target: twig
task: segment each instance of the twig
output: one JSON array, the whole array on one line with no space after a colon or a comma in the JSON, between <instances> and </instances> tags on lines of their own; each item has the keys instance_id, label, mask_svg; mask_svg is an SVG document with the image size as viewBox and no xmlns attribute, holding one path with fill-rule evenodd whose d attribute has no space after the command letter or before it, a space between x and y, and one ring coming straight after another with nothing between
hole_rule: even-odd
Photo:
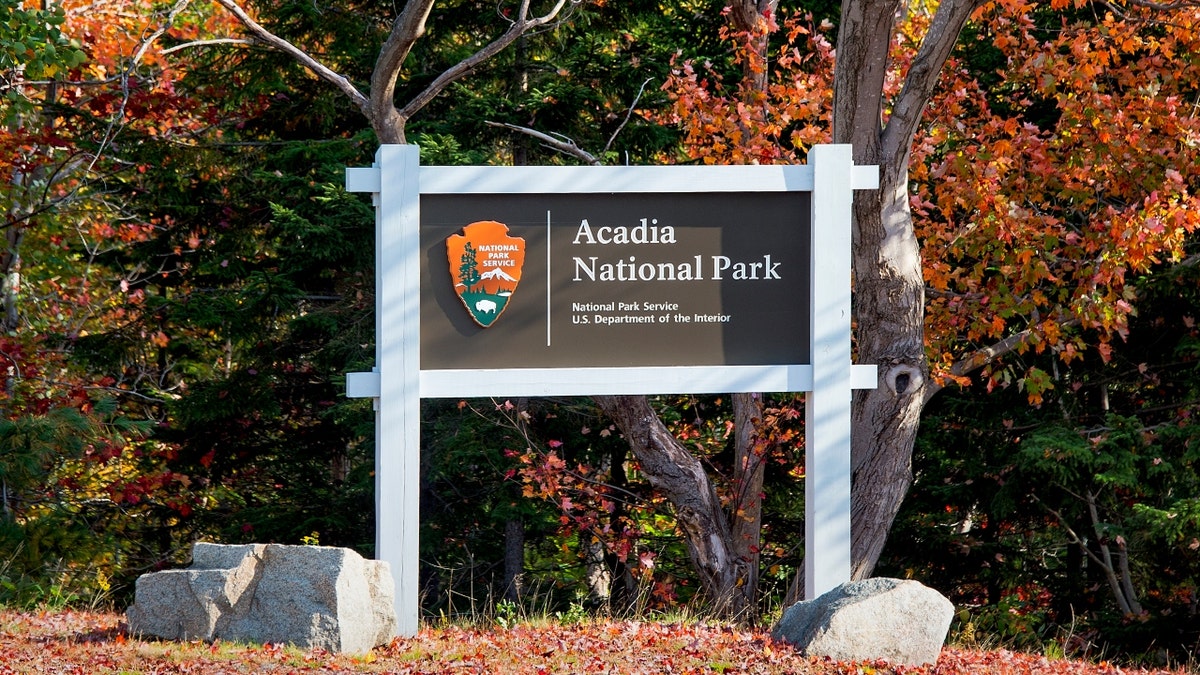
<instances>
[{"instance_id":1,"label":"twig","mask_svg":"<svg viewBox=\"0 0 1200 675\"><path fill-rule=\"evenodd\" d=\"M1072 543L1076 544L1087 557L1101 567L1109 584L1115 599L1123 613L1127 616L1132 615L1133 613L1122 591L1114 569L1112 565L1111 556L1106 545L1100 544L1101 551L1104 555L1103 559L1090 549L1085 542L1070 526L1062 514L1045 503L1035 494L1031 494L1032 499L1039 504L1055 517L1066 532ZM1094 508L1094 500L1088 505Z\"/></svg>"},{"instance_id":2,"label":"twig","mask_svg":"<svg viewBox=\"0 0 1200 675\"><path fill-rule=\"evenodd\" d=\"M122 71L120 78L123 96L118 110L110 117L108 125L87 169L90 172L99 160L106 146L110 144L118 133L116 127L123 118L131 95L129 81L138 65L149 49L173 24L177 16L189 5L191 0L178 0L168 13L166 19L148 36L144 38L131 58L127 68Z\"/></svg>"},{"instance_id":3,"label":"twig","mask_svg":"<svg viewBox=\"0 0 1200 675\"><path fill-rule=\"evenodd\" d=\"M508 129L522 133L537 139L553 149L575 157L592 166L601 166L602 162L594 156L581 148L571 139L564 137L560 139L539 131L518 125L487 121L488 126Z\"/></svg>"},{"instance_id":4,"label":"twig","mask_svg":"<svg viewBox=\"0 0 1200 675\"><path fill-rule=\"evenodd\" d=\"M628 108L624 119L610 137L603 149L602 154L606 154L619 134L629 122L633 112L643 93L645 88L654 78L647 78L643 83L633 101Z\"/></svg>"}]
</instances>

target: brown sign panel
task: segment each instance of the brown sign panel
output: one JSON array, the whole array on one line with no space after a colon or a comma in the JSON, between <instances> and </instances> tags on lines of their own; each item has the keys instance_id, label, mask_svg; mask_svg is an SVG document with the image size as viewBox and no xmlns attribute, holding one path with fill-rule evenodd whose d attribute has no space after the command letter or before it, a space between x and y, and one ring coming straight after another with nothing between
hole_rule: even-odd
<instances>
[{"instance_id":1,"label":"brown sign panel","mask_svg":"<svg viewBox=\"0 0 1200 675\"><path fill-rule=\"evenodd\" d=\"M810 192L773 193L430 195L421 195L421 369L460 369L806 364L809 358L809 264ZM471 298L463 297L462 273L471 274L471 258L463 246L473 228L482 224L508 239L487 240L500 252L489 269L511 269L502 254L521 239L520 289L472 285ZM475 274L483 276L482 254L473 243Z\"/></svg>"}]
</instances>

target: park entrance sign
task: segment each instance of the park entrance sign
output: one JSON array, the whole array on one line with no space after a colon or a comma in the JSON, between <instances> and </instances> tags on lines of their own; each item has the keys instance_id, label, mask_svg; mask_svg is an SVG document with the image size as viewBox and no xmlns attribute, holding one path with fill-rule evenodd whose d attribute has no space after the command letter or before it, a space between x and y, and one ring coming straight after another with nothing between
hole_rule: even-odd
<instances>
[{"instance_id":1,"label":"park entrance sign","mask_svg":"<svg viewBox=\"0 0 1200 675\"><path fill-rule=\"evenodd\" d=\"M373 193L376 207L376 366L372 372L347 374L347 395L375 398L377 557L390 563L396 582L398 631L412 635L418 628L419 401L421 397L641 395L683 393L806 392L806 593L812 598L850 579L850 390L877 386L875 365L851 365L850 286L851 204L854 190L878 187L878 167L853 165L850 145L814 146L805 166L535 167L420 167L416 145L381 145L373 168L347 168L347 190Z\"/></svg>"}]
</instances>

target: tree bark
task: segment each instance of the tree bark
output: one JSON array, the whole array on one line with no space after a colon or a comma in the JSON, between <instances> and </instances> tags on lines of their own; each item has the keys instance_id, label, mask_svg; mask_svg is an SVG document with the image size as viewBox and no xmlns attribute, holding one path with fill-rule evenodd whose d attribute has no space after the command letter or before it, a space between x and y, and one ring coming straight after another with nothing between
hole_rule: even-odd
<instances>
[{"instance_id":1,"label":"tree bark","mask_svg":"<svg viewBox=\"0 0 1200 675\"><path fill-rule=\"evenodd\" d=\"M761 433L763 421L763 400L760 393L733 394L735 433L735 462L732 488L733 498L729 516L734 559L742 571L738 583L744 584L738 591L744 598L745 609L741 618L757 619L757 608L762 520L763 485L767 447Z\"/></svg>"},{"instance_id":2,"label":"tree bark","mask_svg":"<svg viewBox=\"0 0 1200 675\"><path fill-rule=\"evenodd\" d=\"M640 465L641 470L654 488L664 494L674 507L678 524L684 533L691 562L699 577L701 588L714 614L730 618L741 618L752 610L747 594L748 562L738 559L730 527L719 498L701 463L683 447L665 426L644 396L600 396L594 400L622 431Z\"/></svg>"},{"instance_id":3,"label":"tree bark","mask_svg":"<svg viewBox=\"0 0 1200 675\"><path fill-rule=\"evenodd\" d=\"M769 81L768 47L770 34L767 28L767 17L773 17L778 5L778 0L736 0L730 4L730 19L735 29L746 33L751 38L747 48L758 58L746 62L743 67L743 84L746 91L762 95L763 104L766 105L766 94Z\"/></svg>"},{"instance_id":4,"label":"tree bark","mask_svg":"<svg viewBox=\"0 0 1200 675\"><path fill-rule=\"evenodd\" d=\"M504 599L516 602L521 601L524 589L524 556L525 530L523 522L518 518L511 518L505 522L504 584Z\"/></svg>"},{"instance_id":5,"label":"tree bark","mask_svg":"<svg viewBox=\"0 0 1200 675\"><path fill-rule=\"evenodd\" d=\"M583 532L580 536L585 569L584 578L588 591L588 602L589 606L606 608L610 607L613 585L613 575L607 563L606 547L603 542Z\"/></svg>"},{"instance_id":6,"label":"tree bark","mask_svg":"<svg viewBox=\"0 0 1200 675\"><path fill-rule=\"evenodd\" d=\"M605 549L604 554L604 561L610 582L606 605L610 612L621 612L635 605L637 593L636 582L626 560L622 559L616 552ZM614 445L607 460L609 477L608 482L617 494L626 493L628 484L626 469L628 446ZM609 516L610 530L621 531L625 526L628 511L625 499L617 499Z\"/></svg>"},{"instance_id":7,"label":"tree bark","mask_svg":"<svg viewBox=\"0 0 1200 675\"><path fill-rule=\"evenodd\" d=\"M855 163L881 166L880 189L857 192L854 203L853 258L859 362L876 364L879 369L879 388L854 393L852 432L852 577L858 579L870 576L882 552L889 531L912 480L911 459L920 417L931 381L924 346L924 285L919 244L915 236L909 202L907 164L919 119L960 31L976 4L974 0L948 0L940 4L899 97L891 105L892 113L886 124L883 86L887 68L887 56L901 4L895 0L848 0L843 3L835 72L833 131L834 143L853 143Z\"/></svg>"},{"instance_id":8,"label":"tree bark","mask_svg":"<svg viewBox=\"0 0 1200 675\"><path fill-rule=\"evenodd\" d=\"M25 228L18 225L10 225L5 236L5 248L0 253L0 319L0 330L7 332L16 330L19 326L20 315L18 301L20 282L20 250Z\"/></svg>"},{"instance_id":9,"label":"tree bark","mask_svg":"<svg viewBox=\"0 0 1200 675\"><path fill-rule=\"evenodd\" d=\"M596 402L622 429L651 484L665 494L672 503L686 539L692 564L700 575L702 587L716 615L745 620L756 619L759 573L765 448L759 443L763 409L761 393L739 393L732 396L735 417L733 498L727 515L702 465L670 435L644 397L599 397ZM747 47L760 57L747 62L743 75L743 90L760 96L764 105L769 78L767 63L768 41L767 18L775 13L779 0L739 0L731 4L731 20L736 30L743 31L751 38Z\"/></svg>"}]
</instances>

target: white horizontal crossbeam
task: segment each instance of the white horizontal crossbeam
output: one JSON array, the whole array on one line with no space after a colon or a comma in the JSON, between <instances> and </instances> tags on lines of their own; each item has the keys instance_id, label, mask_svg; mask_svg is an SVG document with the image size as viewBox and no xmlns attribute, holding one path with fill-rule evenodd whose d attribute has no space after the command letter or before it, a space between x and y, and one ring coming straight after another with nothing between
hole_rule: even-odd
<instances>
[{"instance_id":1,"label":"white horizontal crossbeam","mask_svg":"<svg viewBox=\"0 0 1200 675\"><path fill-rule=\"evenodd\" d=\"M445 370L422 370L420 374L420 396L424 398L620 395L650 395L683 393L714 394L749 392L807 392L813 389L813 370L811 365L769 366L666 367L547 369ZM380 377L378 372L347 373L347 396L353 398L373 398L379 395ZM850 365L851 388L872 389L877 386L877 367L871 363Z\"/></svg>"},{"instance_id":2,"label":"white horizontal crossbeam","mask_svg":"<svg viewBox=\"0 0 1200 675\"><path fill-rule=\"evenodd\" d=\"M814 183L812 167L806 165L794 166L765 165L720 167L704 166L678 166L665 173L661 167L457 167L431 166L420 168L420 193L425 194L506 194L529 193L552 194L625 193L650 193L777 192L812 191ZM381 189L380 170L376 167L353 167L346 169L346 189L350 192L378 193ZM851 189L877 189L879 181L878 168L874 166L856 166L852 168Z\"/></svg>"}]
</instances>

